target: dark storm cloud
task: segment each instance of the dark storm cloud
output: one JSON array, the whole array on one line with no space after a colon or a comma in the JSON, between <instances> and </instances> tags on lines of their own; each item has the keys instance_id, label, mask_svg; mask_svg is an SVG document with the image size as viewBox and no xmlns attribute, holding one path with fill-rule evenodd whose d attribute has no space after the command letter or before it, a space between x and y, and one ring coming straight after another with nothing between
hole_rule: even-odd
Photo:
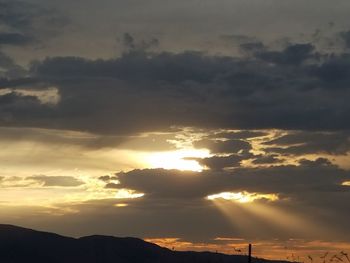
<instances>
[{"instance_id":1,"label":"dark storm cloud","mask_svg":"<svg viewBox=\"0 0 350 263\"><path fill-rule=\"evenodd\" d=\"M210 150L212 154L225 153L237 153L240 151L248 151L252 149L250 143L242 140L228 140L224 141L216 140L211 140L203 139L205 140L195 141L193 144L194 147L199 148L206 148Z\"/></svg>"},{"instance_id":2,"label":"dark storm cloud","mask_svg":"<svg viewBox=\"0 0 350 263\"><path fill-rule=\"evenodd\" d=\"M129 172L116 174L116 178L120 181L119 188L128 188L143 192L151 196L181 198L203 198L211 194L228 191L238 192L243 191L262 193L278 193L287 196L294 196L306 194L312 192L341 192L350 190L348 187L340 185L345 181L350 180L350 173L330 163L327 159L320 158L314 161L301 160L298 166L294 165L289 165L269 167L249 168L238 168L233 171L216 171L210 170L199 173L191 172L183 172L175 170L164 170L160 169L142 170L136 170Z\"/></svg>"},{"instance_id":3,"label":"dark storm cloud","mask_svg":"<svg viewBox=\"0 0 350 263\"><path fill-rule=\"evenodd\" d=\"M62 27L67 23L67 19L60 14L58 14L55 10L43 8L30 2L14 0L0 0L0 46L4 45L21 46L33 44L56 34L61 31Z\"/></svg>"},{"instance_id":4,"label":"dark storm cloud","mask_svg":"<svg viewBox=\"0 0 350 263\"><path fill-rule=\"evenodd\" d=\"M0 78L0 89L3 88L14 88L18 87L27 86L33 87L37 82L37 80L36 79L28 78L17 78L13 79L5 78ZM0 54L0 62L1 60L1 52Z\"/></svg>"},{"instance_id":5,"label":"dark storm cloud","mask_svg":"<svg viewBox=\"0 0 350 263\"><path fill-rule=\"evenodd\" d=\"M337 155L345 155L350 149L350 134L347 132L327 132L329 133L321 132L303 132L294 132L264 143L266 145L271 145L275 146L266 150L269 151L284 154L302 155L307 154L321 154L323 153Z\"/></svg>"},{"instance_id":6,"label":"dark storm cloud","mask_svg":"<svg viewBox=\"0 0 350 263\"><path fill-rule=\"evenodd\" d=\"M23 95L17 92L11 92L0 96L0 122L2 126L24 126L32 126L33 116L34 114L36 117L36 122L40 121L47 122L52 115L49 108L41 103L39 99L35 96L31 96ZM13 122L17 119L16 123Z\"/></svg>"},{"instance_id":7,"label":"dark storm cloud","mask_svg":"<svg viewBox=\"0 0 350 263\"><path fill-rule=\"evenodd\" d=\"M326 60L321 66L317 67L313 67L310 72L314 76L318 78L323 82L324 86L330 90L333 89L347 89L350 78L349 74L350 72L350 53L345 53L337 56L331 56L331 58Z\"/></svg>"},{"instance_id":8,"label":"dark storm cloud","mask_svg":"<svg viewBox=\"0 0 350 263\"><path fill-rule=\"evenodd\" d=\"M17 112L21 113L23 109L24 110L32 110L35 106L33 105L37 105L40 104L36 96L24 96L16 92L11 92L0 96L0 106L2 110L1 113L6 113L6 109L9 108L11 109L11 113Z\"/></svg>"},{"instance_id":9,"label":"dark storm cloud","mask_svg":"<svg viewBox=\"0 0 350 263\"><path fill-rule=\"evenodd\" d=\"M22 75L26 71L20 66L9 56L0 50L0 89L10 86L11 87L11 81L6 78L10 77L13 78L17 78ZM18 80L14 80L13 82L18 82Z\"/></svg>"},{"instance_id":10,"label":"dark storm cloud","mask_svg":"<svg viewBox=\"0 0 350 263\"><path fill-rule=\"evenodd\" d=\"M65 187L75 187L80 186L84 184L84 182L74 177L70 176L51 176L41 175L37 175L35 176L31 176L26 178L26 180L33 180L43 184L44 187L50 187L54 186Z\"/></svg>"},{"instance_id":11,"label":"dark storm cloud","mask_svg":"<svg viewBox=\"0 0 350 263\"><path fill-rule=\"evenodd\" d=\"M350 56L344 52L338 55L317 54L312 44L290 44L284 50L276 51L268 49L243 57L218 56L195 52L170 53L166 52L151 53L136 49L128 51L118 58L92 60L76 57L53 57L32 64L31 77L38 80L42 86L48 85L57 87L61 98L60 103L53 107L43 110L50 121L43 119L43 114L28 106L25 123L21 114L13 114L10 106L7 113L14 115L10 123L1 125L32 126L48 128L82 130L97 133L131 134L144 131L165 130L172 126L193 126L198 128L233 129L267 129L271 128L301 130L340 130L349 128L350 107L347 101L349 97ZM127 38L130 46L134 41L131 36Z\"/></svg>"},{"instance_id":12,"label":"dark storm cloud","mask_svg":"<svg viewBox=\"0 0 350 263\"><path fill-rule=\"evenodd\" d=\"M12 58L0 51L0 68L5 69L7 69L15 66L15 63ZM2 84L1 86L3 86Z\"/></svg>"},{"instance_id":13,"label":"dark storm cloud","mask_svg":"<svg viewBox=\"0 0 350 263\"><path fill-rule=\"evenodd\" d=\"M232 66L237 66L234 58L216 57L207 56L200 52L192 52L190 51L178 54L165 52L157 53L149 53L137 50L125 53L120 58L107 60L89 60L77 57L63 57L49 58L34 65L33 69L33 73L43 78L56 78L64 80L68 78L108 78L128 81L143 82L157 84L156 81L163 82L163 85L180 84L186 81L192 81L206 84L222 73L224 73ZM154 88L167 88L158 85L162 83L158 83Z\"/></svg>"},{"instance_id":14,"label":"dark storm cloud","mask_svg":"<svg viewBox=\"0 0 350 263\"><path fill-rule=\"evenodd\" d=\"M31 36L26 36L21 34L15 33L0 33L0 45L21 45L25 45L29 43L33 40Z\"/></svg>"},{"instance_id":15,"label":"dark storm cloud","mask_svg":"<svg viewBox=\"0 0 350 263\"><path fill-rule=\"evenodd\" d=\"M33 5L20 1L16 1L1 0L0 2L1 12L0 19L0 23L14 29L25 29L31 26L34 16L33 11Z\"/></svg>"},{"instance_id":16,"label":"dark storm cloud","mask_svg":"<svg viewBox=\"0 0 350 263\"><path fill-rule=\"evenodd\" d=\"M255 55L259 58L268 62L271 62L276 64L293 65L299 65L305 61L306 60L312 58L317 58L317 54L313 54L313 52L315 48L312 44L293 44L291 45L290 45L282 51L267 51L259 52Z\"/></svg>"},{"instance_id":17,"label":"dark storm cloud","mask_svg":"<svg viewBox=\"0 0 350 263\"><path fill-rule=\"evenodd\" d=\"M14 79L25 76L28 74L27 70L15 62L15 59L4 53L5 48L18 47L24 48L29 46L37 48L41 48L49 43L46 41L61 32L68 20L54 10L41 7L30 2L14 0L0 0L0 78L5 78L3 77Z\"/></svg>"},{"instance_id":18,"label":"dark storm cloud","mask_svg":"<svg viewBox=\"0 0 350 263\"><path fill-rule=\"evenodd\" d=\"M252 147L249 141L247 141L244 139L254 138L262 136L267 135L267 133L255 131L237 131L235 132L222 132L211 134L207 136L202 139L193 142L193 146L196 148L204 148L209 149L213 156L196 160L201 164L213 170L221 170L227 168L232 168L241 166L241 161L254 158L261 157L251 153Z\"/></svg>"},{"instance_id":19,"label":"dark storm cloud","mask_svg":"<svg viewBox=\"0 0 350 263\"><path fill-rule=\"evenodd\" d=\"M241 161L246 160L252 158L256 157L255 156L249 152L243 152L239 154L233 154L226 156L219 156L215 155L211 157L196 160L201 164L213 170L221 170L227 168L231 168L238 167L241 165Z\"/></svg>"},{"instance_id":20,"label":"dark storm cloud","mask_svg":"<svg viewBox=\"0 0 350 263\"><path fill-rule=\"evenodd\" d=\"M228 156L215 156L207 158L204 158L197 161L202 165L203 165L213 170L220 170L226 168L238 167L240 166L240 162L246 158L239 156L241 155L232 155Z\"/></svg>"}]
</instances>

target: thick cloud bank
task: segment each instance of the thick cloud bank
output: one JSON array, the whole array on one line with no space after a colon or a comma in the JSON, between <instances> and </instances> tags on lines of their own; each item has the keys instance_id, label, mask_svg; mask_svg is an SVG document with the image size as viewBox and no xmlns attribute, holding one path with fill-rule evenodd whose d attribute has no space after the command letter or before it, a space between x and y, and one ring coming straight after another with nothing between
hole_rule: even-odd
<instances>
[{"instance_id":1,"label":"thick cloud bank","mask_svg":"<svg viewBox=\"0 0 350 263\"><path fill-rule=\"evenodd\" d=\"M349 89L350 79L350 55L344 51L330 54L317 51L312 44L291 44L281 50L272 50L264 46L256 48L246 47L250 50L247 55L235 57L210 55L200 52L185 51L180 53L165 52L151 53L144 50L133 49L114 59L90 60L78 57L54 57L33 63L30 72L30 77L17 79L3 79L4 87L22 89L42 89L53 87L58 89L60 100L56 105L42 105L39 100L14 91L0 96L0 120L2 126L25 126L79 130L105 134L109 133L124 134L168 129L172 126L187 126L211 128L260 129L271 128L301 130L345 130L349 128L350 107L347 102L350 97Z\"/></svg>"}]
</instances>

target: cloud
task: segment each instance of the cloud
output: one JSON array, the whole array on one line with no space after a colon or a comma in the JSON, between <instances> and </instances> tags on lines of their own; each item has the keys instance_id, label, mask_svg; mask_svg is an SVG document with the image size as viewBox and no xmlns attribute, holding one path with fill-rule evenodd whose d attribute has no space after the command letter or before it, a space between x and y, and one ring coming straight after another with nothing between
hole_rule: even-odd
<instances>
[{"instance_id":1,"label":"cloud","mask_svg":"<svg viewBox=\"0 0 350 263\"><path fill-rule=\"evenodd\" d=\"M11 110L15 107L21 108L21 106L31 108L32 105L30 104L37 104L38 102L37 98L34 96L23 96L20 94L15 92L11 92L0 96L0 106L4 106L4 108L8 105L10 105L11 109Z\"/></svg>"},{"instance_id":2,"label":"cloud","mask_svg":"<svg viewBox=\"0 0 350 263\"><path fill-rule=\"evenodd\" d=\"M12 58L0 51L0 68L5 69L11 68L15 66L15 64Z\"/></svg>"},{"instance_id":3,"label":"cloud","mask_svg":"<svg viewBox=\"0 0 350 263\"><path fill-rule=\"evenodd\" d=\"M108 182L113 179L112 178L112 177L108 175L104 175L106 176L100 176L98 179L104 182Z\"/></svg>"},{"instance_id":4,"label":"cloud","mask_svg":"<svg viewBox=\"0 0 350 263\"><path fill-rule=\"evenodd\" d=\"M196 141L192 144L197 148L206 148L210 149L211 153L217 154L220 153L237 153L241 151L248 151L252 149L250 143L242 140L228 140L224 141L214 140L209 140L203 139L205 140Z\"/></svg>"},{"instance_id":5,"label":"cloud","mask_svg":"<svg viewBox=\"0 0 350 263\"><path fill-rule=\"evenodd\" d=\"M77 57L55 57L34 63L31 71L32 78L58 88L62 100L55 108L46 111L55 122L38 122L38 112L27 110L28 120L41 127L52 128L52 123L59 129L85 130L97 133L135 133L154 130L165 130L173 126L193 126L198 128L263 129L339 130L348 128L347 117L350 110L344 99L348 97L349 70L350 60L346 54L325 56L321 62L309 61L316 56L312 44L290 44L284 51L264 51L257 53L255 57L239 57L217 56L196 52L170 53L165 52L153 53L131 51L115 59L101 60L89 60ZM13 118L13 124L20 122Z\"/></svg>"},{"instance_id":6,"label":"cloud","mask_svg":"<svg viewBox=\"0 0 350 263\"><path fill-rule=\"evenodd\" d=\"M1 124L6 125L84 131L102 134L127 135L151 131L165 131L175 126L214 129L269 129L306 130L343 130L349 128L347 120L350 109L346 101L349 95L350 58L345 52L334 55L317 51L312 43L289 43L284 50L274 50L270 47L243 57L213 55L200 52L186 51L177 53L165 52L151 52L139 50L130 50L118 58L91 60L79 57L54 57L33 63L28 77L2 79L3 84L13 89L15 85L27 86L37 89L57 88L61 100L55 107L38 105L29 101L25 112L19 112L15 105L6 107L6 115L12 116L11 121ZM124 40L134 42L132 35L126 35ZM12 62L7 59L7 64Z\"/></svg>"},{"instance_id":7,"label":"cloud","mask_svg":"<svg viewBox=\"0 0 350 263\"><path fill-rule=\"evenodd\" d=\"M345 155L350 149L350 136L348 132L311 132L300 131L296 132L292 132L279 138L268 141L264 143L265 145L274 146L266 149L267 151L274 152L282 154L302 155L307 154L320 154Z\"/></svg>"},{"instance_id":8,"label":"cloud","mask_svg":"<svg viewBox=\"0 0 350 263\"><path fill-rule=\"evenodd\" d=\"M350 31L345 31L340 33L340 37L342 38L344 42L346 47L349 48L350 48Z\"/></svg>"},{"instance_id":9,"label":"cloud","mask_svg":"<svg viewBox=\"0 0 350 263\"><path fill-rule=\"evenodd\" d=\"M32 23L33 19L33 5L29 3L27 3L20 1L14 1L2 0L0 3L1 8L2 12L2 15L0 19L1 24L3 24L9 27L19 29L24 29L30 27Z\"/></svg>"},{"instance_id":10,"label":"cloud","mask_svg":"<svg viewBox=\"0 0 350 263\"><path fill-rule=\"evenodd\" d=\"M68 22L67 18L60 14L55 10L48 8L44 8L29 1L13 0L0 0L0 74L0 78L7 78L11 81L17 82L16 78L21 78L28 75L28 73L25 67L16 63L16 59L23 59L15 55L15 59L6 53L14 54L12 48L42 48L49 43L48 40L59 34Z\"/></svg>"},{"instance_id":11,"label":"cloud","mask_svg":"<svg viewBox=\"0 0 350 263\"><path fill-rule=\"evenodd\" d=\"M335 56L331 59L326 60L323 64L318 67L315 67L311 69L310 73L314 76L320 79L323 83L325 88L339 90L337 89L343 90L343 89L347 90L347 84L350 78L349 76L350 68L350 54L344 53L337 56Z\"/></svg>"},{"instance_id":12,"label":"cloud","mask_svg":"<svg viewBox=\"0 0 350 263\"><path fill-rule=\"evenodd\" d=\"M33 187L37 186L32 180L28 180L25 178L17 176L5 176L7 177L2 177L2 179L0 179L0 187L3 188L15 188L22 189L28 187Z\"/></svg>"},{"instance_id":13,"label":"cloud","mask_svg":"<svg viewBox=\"0 0 350 263\"><path fill-rule=\"evenodd\" d=\"M71 209L80 212L73 214L67 214L62 217L80 223L83 229L91 225L102 231L98 226L104 225L103 231L110 231L114 229L118 235L134 235L152 237L161 237L168 236L185 237L191 240L206 240L219 236L266 238L274 238L277 233L279 238L324 238L326 229L332 234L326 235L332 241L341 239L348 240L348 231L340 228L346 224L349 213L349 206L341 200L349 198L349 187L341 186L341 181L349 179L349 172L341 169L324 159L318 159L314 161L302 160L299 165L289 165L274 167L246 168L240 168L233 171L204 171L200 173L158 169L135 170L123 173L117 173L115 177L101 177L101 181L108 185L108 180L119 180L120 183L114 186L118 189L130 189L140 193L146 193L143 197L137 199L123 200L123 206L117 206L120 202L116 199L100 200L91 200L80 204L76 203L71 205ZM245 191L263 196L265 194L275 194L279 196L278 200L268 202L264 200L256 200L252 203L243 204L232 201L218 200L218 207L213 201L206 199L208 195L225 192L239 193ZM317 216L317 222L313 219ZM220 211L220 201L222 206ZM221 214L226 209L226 213Z\"/></svg>"},{"instance_id":14,"label":"cloud","mask_svg":"<svg viewBox=\"0 0 350 263\"><path fill-rule=\"evenodd\" d=\"M18 46L16 45L22 46L20 45L25 45L33 41L33 40L31 36L27 36L17 33L0 33L0 45L13 45Z\"/></svg>"},{"instance_id":15,"label":"cloud","mask_svg":"<svg viewBox=\"0 0 350 263\"><path fill-rule=\"evenodd\" d=\"M159 41L156 37L155 39L154 37L148 40L146 40L136 41L134 37L130 34L125 32L120 40L118 39L122 44L126 52L135 51L145 51L154 48L158 47L159 43Z\"/></svg>"},{"instance_id":16,"label":"cloud","mask_svg":"<svg viewBox=\"0 0 350 263\"><path fill-rule=\"evenodd\" d=\"M235 140L241 140L255 138L265 136L269 134L268 132L264 131L244 130L240 130L242 131L235 130L237 131L222 131L214 133L215 134L208 135L208 138L214 139Z\"/></svg>"},{"instance_id":17,"label":"cloud","mask_svg":"<svg viewBox=\"0 0 350 263\"><path fill-rule=\"evenodd\" d=\"M4 85L6 88L6 85L11 83L12 82L18 82L18 80L16 80L12 81L8 79L8 77L13 78L17 78L22 75L26 71L20 66L9 56L4 53L0 50L0 89L4 88Z\"/></svg>"},{"instance_id":18,"label":"cloud","mask_svg":"<svg viewBox=\"0 0 350 263\"><path fill-rule=\"evenodd\" d=\"M82 13L72 1L34 1L44 5L56 6L72 15L77 31L67 33L55 43L48 41L66 29L67 19L55 10L41 7L32 1L0 0L0 140L9 148L4 165L11 170L20 162L28 168L20 171L23 178L0 177L3 200L13 200L7 193L31 193L29 188L34 187L41 197L44 190L54 200L62 200L55 195L79 194L78 200L92 199L84 203L50 204L56 208L42 208L38 214L26 207L24 220L36 220L47 226L47 218L64 230L68 221L87 231L121 235L186 236L199 239L221 234L238 236L247 229L237 223L256 225L261 232L251 229L253 236L263 234L271 238L278 236L293 237L301 234L297 231L276 231L278 215L268 219L249 214L249 207L232 207L229 218L224 218L216 205L204 197L223 192L237 193L278 194L279 198L259 212L281 209L291 216L294 212L327 224L325 228L347 226L350 208L346 201L350 198L349 171L332 164L349 153L350 79L349 32L345 30L331 37L319 30L311 35L298 36L297 42L288 39L272 42L279 30L285 36L297 32L314 11L329 14L329 2L317 3L320 9L308 4L309 11L295 19L295 14L306 5L301 1L290 4L278 2L271 11L271 5L259 0L259 8L251 8L243 0L225 4L205 3L199 7L188 1L186 11L179 2L166 7L157 2L143 3L145 12L139 12L132 1L121 3L125 8L109 8L119 1L100 6L97 13L94 1L87 1ZM155 152L179 150L173 142L183 127L191 127L203 135L191 135L186 143L196 148L208 148L214 156L194 160L209 169L199 173L157 169L136 170L100 177L99 188L95 188L95 179L114 170L142 166L123 158L126 151L144 155ZM65 167L81 169L96 176L83 181L73 176L26 176L38 168L74 176ZM137 200L93 200L99 198L115 197L120 188L146 194ZM276 23L274 13L283 14L292 9L294 13L290 22ZM115 35L128 31L117 40L124 53L117 57L111 57L115 52ZM54 103L45 103L44 98L50 89L57 95ZM339 18L348 16L345 2L338 6ZM334 155L328 159L305 160L310 155ZM250 27L266 39L244 35ZM32 56L38 58L26 68L22 64ZM256 200L252 206L267 205L263 200ZM136 10L140 16L135 21L129 20ZM183 41L178 38L179 27L184 35ZM193 46L198 50L210 50L201 52L191 50L188 46ZM343 235L348 238L350 233L345 228ZM181 23L172 23L173 16ZM224 35L217 40L215 34ZM73 226L73 231L83 231ZM183 29L180 25L192 25ZM281 15L280 22L287 18ZM232 10L238 14L232 17Z\"/></svg>"},{"instance_id":19,"label":"cloud","mask_svg":"<svg viewBox=\"0 0 350 263\"><path fill-rule=\"evenodd\" d=\"M188 240L199 240L204 241L218 236L250 238L274 238L278 234L279 238L298 238L302 237L327 238L332 241L341 239L348 240L348 232L345 227L338 236L337 230L346 225L349 214L349 204L343 201L349 199L349 186L340 186L341 182L349 180L349 172L339 168L323 158L313 161L302 160L299 165L289 165L274 167L245 168L243 167L228 171L219 171L209 170L198 173L159 169L137 170L100 177L101 184L106 184L118 180L120 184L115 184L115 194L122 189L129 189L131 193L146 193L142 197L135 199L127 199L119 200L114 198L99 200L92 199L84 202L56 203L48 208L28 208L14 207L11 215L19 215L28 219L25 224L39 225L48 222L52 228L78 235L95 232L117 235L133 235L143 237L164 237L169 236L184 237ZM244 191L262 196L266 194L276 194L280 198L274 201L258 200L246 204L228 200L211 201L205 198L209 195L225 192L239 193ZM333 235L324 236L325 229L330 231ZM5 221L7 214L2 213L0 217ZM226 215L220 208L220 203L226 210ZM24 219L15 219L22 223ZM44 182L37 180L40 185ZM34 214L37 218L32 221ZM74 227L79 224L79 228Z\"/></svg>"},{"instance_id":20,"label":"cloud","mask_svg":"<svg viewBox=\"0 0 350 263\"><path fill-rule=\"evenodd\" d=\"M22 123L21 126L27 122L31 122L30 117L35 113L36 117L45 121L46 121L49 114L49 109L44 105L40 101L36 96L28 95L23 95L17 92L11 92L0 96L0 125L5 126L10 125L8 126L12 126L13 120L16 120Z\"/></svg>"},{"instance_id":21,"label":"cloud","mask_svg":"<svg viewBox=\"0 0 350 263\"><path fill-rule=\"evenodd\" d=\"M347 188L342 186L342 182L347 181L350 177L349 173L330 163L327 159L320 158L314 161L306 160L301 160L299 165L287 165L270 167L248 168L238 168L232 171L220 171L210 170L199 173L193 172L184 172L173 170L154 169L138 170L116 174L116 178L120 183L118 188L123 188L132 189L153 196L161 197L184 198L203 198L211 194L223 192L237 192L244 191L260 193L277 193L288 196L294 196L307 194L309 192L339 192L346 191Z\"/></svg>"},{"instance_id":22,"label":"cloud","mask_svg":"<svg viewBox=\"0 0 350 263\"><path fill-rule=\"evenodd\" d=\"M5 78L5 77L0 79L0 85L1 89L9 88L13 88L20 87L28 85L32 86L34 85L38 82L36 79L30 78ZM11 59L11 63L8 63L8 65L13 65ZM9 60L9 57L5 55L7 59L8 58ZM1 52L0 55L1 57Z\"/></svg>"},{"instance_id":23,"label":"cloud","mask_svg":"<svg viewBox=\"0 0 350 263\"><path fill-rule=\"evenodd\" d=\"M264 51L256 53L257 57L268 62L271 62L276 64L295 65L299 65L308 59L313 58L317 58L317 54L313 54L313 52L315 48L312 44L306 43L308 44L292 44L290 45L282 51Z\"/></svg>"},{"instance_id":24,"label":"cloud","mask_svg":"<svg viewBox=\"0 0 350 263\"><path fill-rule=\"evenodd\" d=\"M38 175L34 175L36 176L32 176L25 178L28 180L32 180L37 181L43 184L44 187L50 187L54 186L65 187L75 187L80 186L84 184L84 182L74 177L70 176L54 176Z\"/></svg>"},{"instance_id":25,"label":"cloud","mask_svg":"<svg viewBox=\"0 0 350 263\"><path fill-rule=\"evenodd\" d=\"M200 159L198 161L200 164L214 170L221 170L227 168L233 168L238 167L241 165L241 161L254 157L254 155L248 152L241 154L233 154L226 156L214 156L206 158Z\"/></svg>"},{"instance_id":26,"label":"cloud","mask_svg":"<svg viewBox=\"0 0 350 263\"><path fill-rule=\"evenodd\" d=\"M255 164L272 164L279 163L281 160L277 158L279 156L276 154L271 154L273 155L269 155L257 156L258 158L252 161L254 165Z\"/></svg>"},{"instance_id":27,"label":"cloud","mask_svg":"<svg viewBox=\"0 0 350 263\"><path fill-rule=\"evenodd\" d=\"M0 7L1 10L0 23L1 28L0 33L0 46L25 46L31 44L37 44L44 39L46 40L60 32L67 23L67 18L57 12L56 10L45 8L27 1L13 0L0 0Z\"/></svg>"}]
</instances>

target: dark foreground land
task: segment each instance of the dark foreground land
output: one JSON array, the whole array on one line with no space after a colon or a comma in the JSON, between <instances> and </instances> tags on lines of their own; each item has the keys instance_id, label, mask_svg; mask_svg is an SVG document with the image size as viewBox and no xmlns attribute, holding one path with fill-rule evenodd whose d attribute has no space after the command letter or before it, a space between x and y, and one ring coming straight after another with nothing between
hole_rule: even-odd
<instances>
[{"instance_id":1,"label":"dark foreground land","mask_svg":"<svg viewBox=\"0 0 350 263\"><path fill-rule=\"evenodd\" d=\"M227 255L218 253L204 252L183 252L173 251L145 241L135 238L120 238L108 236L100 236L96 235L79 238L64 237L56 234L36 231L10 225L0 225L0 263L113 263L156 263L160 262L165 263L207 263L211 262L224 263L228 262L241 263L248 263L247 256L231 255ZM253 258L252 262L271 263L271 261Z\"/></svg>"}]
</instances>

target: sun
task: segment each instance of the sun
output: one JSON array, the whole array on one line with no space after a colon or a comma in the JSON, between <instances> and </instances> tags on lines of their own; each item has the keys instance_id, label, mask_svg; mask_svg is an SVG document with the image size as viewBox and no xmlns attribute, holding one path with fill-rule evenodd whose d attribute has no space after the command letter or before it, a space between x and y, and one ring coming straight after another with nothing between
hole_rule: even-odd
<instances>
[{"instance_id":1,"label":"sun","mask_svg":"<svg viewBox=\"0 0 350 263\"><path fill-rule=\"evenodd\" d=\"M181 150L162 152L152 153L145 157L145 161L150 168L176 169L183 171L193 171L200 172L205 168L196 159L206 158L211 156L209 150L203 149L181 149Z\"/></svg>"}]
</instances>

